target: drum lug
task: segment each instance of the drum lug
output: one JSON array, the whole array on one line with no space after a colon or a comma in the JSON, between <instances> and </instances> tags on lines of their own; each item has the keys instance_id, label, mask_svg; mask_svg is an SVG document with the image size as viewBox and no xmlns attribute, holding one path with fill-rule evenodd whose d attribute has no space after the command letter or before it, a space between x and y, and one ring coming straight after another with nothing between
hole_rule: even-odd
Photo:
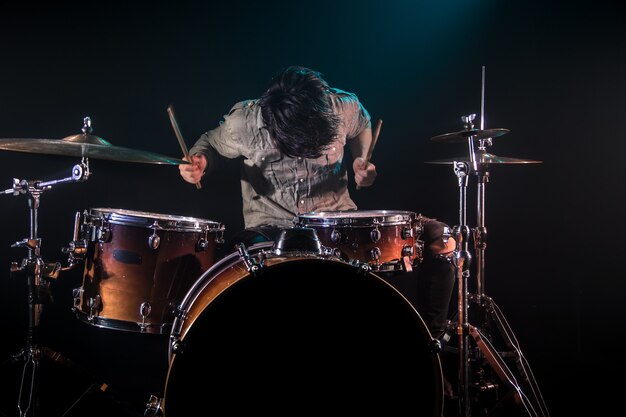
<instances>
[{"instance_id":1,"label":"drum lug","mask_svg":"<svg viewBox=\"0 0 626 417\"><path fill-rule=\"evenodd\" d=\"M375 243L379 241L381 237L381 233L377 226L375 229L373 229L370 233L370 237L373 243Z\"/></svg>"},{"instance_id":2,"label":"drum lug","mask_svg":"<svg viewBox=\"0 0 626 417\"><path fill-rule=\"evenodd\" d=\"M80 304L82 296L84 291L82 287L77 287L79 288L75 288L72 290L73 300L73 305L72 310L75 311L79 308L80 308Z\"/></svg>"},{"instance_id":3,"label":"drum lug","mask_svg":"<svg viewBox=\"0 0 626 417\"><path fill-rule=\"evenodd\" d=\"M443 228L443 241L444 243L448 243L448 239L454 234L456 234L447 226Z\"/></svg>"},{"instance_id":4,"label":"drum lug","mask_svg":"<svg viewBox=\"0 0 626 417\"><path fill-rule=\"evenodd\" d=\"M139 326L143 332L148 326L146 323L146 318L150 315L152 308L150 303L148 302L142 302L140 306L140 314L142 318L142 322Z\"/></svg>"},{"instance_id":5,"label":"drum lug","mask_svg":"<svg viewBox=\"0 0 626 417\"><path fill-rule=\"evenodd\" d=\"M220 225L220 227L215 237L215 242L218 244L223 244L225 241L223 237L224 233L224 229L225 229L223 225ZM208 241L208 237L206 237L207 242ZM204 232L207 233L208 233L208 231Z\"/></svg>"},{"instance_id":6,"label":"drum lug","mask_svg":"<svg viewBox=\"0 0 626 417\"><path fill-rule=\"evenodd\" d=\"M264 264L262 260L259 262L248 253L247 249L244 244L238 244L237 249L242 260L246 266L248 272L255 276L261 272L264 267Z\"/></svg>"},{"instance_id":7,"label":"drum lug","mask_svg":"<svg viewBox=\"0 0 626 417\"><path fill-rule=\"evenodd\" d=\"M429 344L431 354L432 353L440 353L442 350L442 344L440 340L438 339L432 339Z\"/></svg>"},{"instance_id":8,"label":"drum lug","mask_svg":"<svg viewBox=\"0 0 626 417\"><path fill-rule=\"evenodd\" d=\"M178 319L183 321L187 319L187 315L186 311L181 308L181 306L176 306L173 310L173 316Z\"/></svg>"},{"instance_id":9,"label":"drum lug","mask_svg":"<svg viewBox=\"0 0 626 417\"><path fill-rule=\"evenodd\" d=\"M156 230L154 230L152 235L148 238L148 244L149 248L155 250L159 248L161 238L156 234Z\"/></svg>"},{"instance_id":10,"label":"drum lug","mask_svg":"<svg viewBox=\"0 0 626 417\"><path fill-rule=\"evenodd\" d=\"M415 231L415 236L421 236L421 233L422 235L424 229L423 226L424 222L426 221L424 217L420 214L416 220Z\"/></svg>"},{"instance_id":11,"label":"drum lug","mask_svg":"<svg viewBox=\"0 0 626 417\"><path fill-rule=\"evenodd\" d=\"M416 254L417 254L416 258L415 258L418 263L421 263L423 260L424 246L424 242L420 240L416 240L415 245Z\"/></svg>"},{"instance_id":12,"label":"drum lug","mask_svg":"<svg viewBox=\"0 0 626 417\"><path fill-rule=\"evenodd\" d=\"M209 243L208 245L208 240L205 238L200 238L196 244L196 251L200 252L201 251L205 251L208 249Z\"/></svg>"},{"instance_id":13,"label":"drum lug","mask_svg":"<svg viewBox=\"0 0 626 417\"><path fill-rule=\"evenodd\" d=\"M366 275L372 271L372 267L368 263L359 261L354 259L351 263L351 264L358 269L357 273L364 275Z\"/></svg>"},{"instance_id":14,"label":"drum lug","mask_svg":"<svg viewBox=\"0 0 626 417\"><path fill-rule=\"evenodd\" d=\"M181 339L177 338L171 342L171 347L172 353L178 354L182 354L183 353L185 348L185 344Z\"/></svg>"},{"instance_id":15,"label":"drum lug","mask_svg":"<svg viewBox=\"0 0 626 417\"><path fill-rule=\"evenodd\" d=\"M90 297L87 302L87 307L88 305L89 311L88 320L90 321L94 321L96 316L97 316L97 309L100 307L101 303L101 299L100 295L96 295L95 297Z\"/></svg>"},{"instance_id":16,"label":"drum lug","mask_svg":"<svg viewBox=\"0 0 626 417\"><path fill-rule=\"evenodd\" d=\"M414 256L415 251L414 246L410 245L404 245L402 249L402 256L410 256L408 257Z\"/></svg>"},{"instance_id":17,"label":"drum lug","mask_svg":"<svg viewBox=\"0 0 626 417\"><path fill-rule=\"evenodd\" d=\"M330 238L333 243L338 243L340 242L342 237L340 232L335 229L333 229L330 235Z\"/></svg>"},{"instance_id":18,"label":"drum lug","mask_svg":"<svg viewBox=\"0 0 626 417\"><path fill-rule=\"evenodd\" d=\"M96 235L94 240L96 240L102 243L107 243L111 241L111 231L109 227L104 226L96 231Z\"/></svg>"},{"instance_id":19,"label":"drum lug","mask_svg":"<svg viewBox=\"0 0 626 417\"><path fill-rule=\"evenodd\" d=\"M107 243L111 241L112 237L111 233L111 229L107 221L103 220L100 226L87 226L91 229L89 234L92 241L97 241L103 243Z\"/></svg>"},{"instance_id":20,"label":"drum lug","mask_svg":"<svg viewBox=\"0 0 626 417\"><path fill-rule=\"evenodd\" d=\"M333 257L341 259L342 255L340 249L338 248L323 246L321 246L321 252L320 254L324 257Z\"/></svg>"},{"instance_id":21,"label":"drum lug","mask_svg":"<svg viewBox=\"0 0 626 417\"><path fill-rule=\"evenodd\" d=\"M378 261L380 258L382 254L382 253L380 249L381 248L375 247L370 250L370 252L371 258L376 261Z\"/></svg>"},{"instance_id":22,"label":"drum lug","mask_svg":"<svg viewBox=\"0 0 626 417\"><path fill-rule=\"evenodd\" d=\"M402 228L401 237L405 240L411 238L414 236L413 228L409 227L404 227Z\"/></svg>"}]
</instances>

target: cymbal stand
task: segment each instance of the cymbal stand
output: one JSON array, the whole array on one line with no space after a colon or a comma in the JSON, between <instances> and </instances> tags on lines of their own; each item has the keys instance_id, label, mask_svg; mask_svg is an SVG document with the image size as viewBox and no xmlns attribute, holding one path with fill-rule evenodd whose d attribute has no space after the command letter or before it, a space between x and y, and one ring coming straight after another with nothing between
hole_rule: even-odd
<instances>
[{"instance_id":1,"label":"cymbal stand","mask_svg":"<svg viewBox=\"0 0 626 417\"><path fill-rule=\"evenodd\" d=\"M452 230L457 243L453 260L455 268L456 280L458 284L458 323L456 329L458 337L459 368L458 372L459 390L459 408L462 416L470 416L470 403L469 384L470 376L468 318L468 292L467 288L471 255L469 251L469 236L470 230L467 224L466 207L467 190L469 166L464 162L454 162L454 172L458 179L459 191L459 225Z\"/></svg>"},{"instance_id":2,"label":"cymbal stand","mask_svg":"<svg viewBox=\"0 0 626 417\"><path fill-rule=\"evenodd\" d=\"M500 310L492 298L485 294L485 258L487 231L485 224L485 213L486 189L490 175L487 164L480 164L475 162L473 170L477 178L477 225L474 231L473 235L476 258L476 294L469 294L469 300L477 304L484 315L478 327L470 326L470 333L475 340L479 348L502 381L506 381L513 387L516 401L525 408L529 415L547 417L549 413L533 374L527 361L522 352L514 334ZM510 352L497 352L490 342L493 338L490 332L490 326L493 322ZM503 359L507 355L514 358L523 381L529 391L529 395L524 394L521 384L517 382L515 376L507 367ZM491 139L479 139L478 154L485 154L487 146L491 146Z\"/></svg>"},{"instance_id":3,"label":"cymbal stand","mask_svg":"<svg viewBox=\"0 0 626 417\"><path fill-rule=\"evenodd\" d=\"M469 228L466 222L466 197L467 173L471 170L478 176L477 218L478 224L473 230L474 247L477 259L476 271L477 281L477 294L471 294L468 287L469 270L467 262L461 267L457 263L457 274L459 290L457 333L459 337L459 392L461 417L469 417L471 413L469 389L470 385L470 364L476 363L478 359L486 359L489 364L502 382L508 384L513 390L513 396L516 404L523 406L530 417L549 417L548 412L535 380L514 336L504 317L491 298L484 294L484 275L486 240L487 232L485 225L485 191L489 176L487 164L479 163L482 159L480 155L485 153L486 146L491 144L491 139L479 139L478 156L475 147L475 135L468 135L469 157L471 167L464 163L454 162L455 173L459 179L460 195L460 224L457 236L461 243L461 249L457 249L457 259L468 262L470 258L468 247ZM505 363L502 352L498 352L491 342L492 334L484 333L489 322L494 322L516 361L524 382L530 389L530 397L524 393L514 374ZM476 303L484 315L478 327L470 323L468 312L470 301ZM481 392L496 389L498 385L485 381L480 381L471 386ZM473 131L475 114L462 117L465 129L469 132ZM471 350L469 335L474 340L477 349Z\"/></svg>"},{"instance_id":4,"label":"cymbal stand","mask_svg":"<svg viewBox=\"0 0 626 417\"><path fill-rule=\"evenodd\" d=\"M81 162L73 167L70 177L45 182L37 180L22 180L14 179L12 188L5 190L0 194L11 194L15 196L27 194L30 214L30 224L29 237L12 245L12 247L23 247L27 249L27 257L23 259L19 266L15 261L11 266L11 275L19 275L27 277L28 305L29 311L26 338L26 346L13 356L14 361L24 360L17 407L21 417L38 415L39 400L37 387L39 366L42 355L46 356L71 367L76 367L71 361L50 349L39 345L39 326L44 303L51 301L49 282L42 279L57 279L62 268L60 263L45 263L41 257L41 239L38 235L38 213L42 193L55 185L70 182L86 181L90 173L87 158L83 158Z\"/></svg>"}]
</instances>

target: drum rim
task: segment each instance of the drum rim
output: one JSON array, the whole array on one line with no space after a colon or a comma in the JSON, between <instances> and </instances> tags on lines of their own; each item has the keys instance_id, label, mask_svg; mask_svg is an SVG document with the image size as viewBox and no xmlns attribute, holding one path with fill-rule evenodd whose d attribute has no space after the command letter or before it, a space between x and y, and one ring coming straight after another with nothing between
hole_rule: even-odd
<instances>
[{"instance_id":1,"label":"drum rim","mask_svg":"<svg viewBox=\"0 0 626 417\"><path fill-rule=\"evenodd\" d=\"M296 215L298 224L306 226L315 225L326 227L341 225L348 225L354 227L369 227L379 225L397 225L406 223L408 221L415 221L419 217L416 212L404 210L347 210L343 211L326 211L305 213Z\"/></svg>"},{"instance_id":2,"label":"drum rim","mask_svg":"<svg viewBox=\"0 0 626 417\"><path fill-rule=\"evenodd\" d=\"M175 309L176 313L174 317L170 331L170 338L174 338L179 337L182 326L187 319L186 315L209 283L216 277L221 275L227 269L238 264L237 260L241 260L241 254L235 251L228 254L214 264L207 270L201 274L187 291L178 304ZM247 251L257 258L272 250L274 244L273 240L256 244L246 248ZM171 361L171 351L168 355Z\"/></svg>"},{"instance_id":3,"label":"drum rim","mask_svg":"<svg viewBox=\"0 0 626 417\"><path fill-rule=\"evenodd\" d=\"M208 219L174 215L161 213L115 208L96 207L88 210L90 216L101 218L109 223L130 226L135 226L149 229L178 231L185 230L199 231L222 232L226 229L222 223Z\"/></svg>"}]
</instances>

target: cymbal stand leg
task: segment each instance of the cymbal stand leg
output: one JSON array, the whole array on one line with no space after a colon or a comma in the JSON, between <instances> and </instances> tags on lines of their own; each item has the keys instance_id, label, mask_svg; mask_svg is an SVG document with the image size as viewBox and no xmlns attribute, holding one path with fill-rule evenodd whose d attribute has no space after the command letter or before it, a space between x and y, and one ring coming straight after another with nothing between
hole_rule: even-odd
<instances>
[{"instance_id":1,"label":"cymbal stand leg","mask_svg":"<svg viewBox=\"0 0 626 417\"><path fill-rule=\"evenodd\" d=\"M469 383L470 377L468 320L468 295L467 286L469 274L469 265L471 258L468 248L469 228L466 222L466 201L469 166L463 162L454 162L454 172L458 179L459 189L459 226L454 229L454 233L457 244L454 261L458 286L458 322L457 327L459 358L459 365L458 376L460 417L467 417L471 416L470 405Z\"/></svg>"},{"instance_id":2,"label":"cymbal stand leg","mask_svg":"<svg viewBox=\"0 0 626 417\"><path fill-rule=\"evenodd\" d=\"M509 384L513 388L517 403L524 407L529 416L536 417L549 417L549 412L530 366L522 352L518 342L513 332L501 311L492 298L484 295L483 302L485 313L496 325L509 352L498 352L491 342L488 336L482 333L477 327L471 326L470 333L475 340L478 347L502 381ZM522 381L517 381L515 375L507 366L504 360L504 356L513 357ZM528 393L523 392L526 388Z\"/></svg>"}]
</instances>

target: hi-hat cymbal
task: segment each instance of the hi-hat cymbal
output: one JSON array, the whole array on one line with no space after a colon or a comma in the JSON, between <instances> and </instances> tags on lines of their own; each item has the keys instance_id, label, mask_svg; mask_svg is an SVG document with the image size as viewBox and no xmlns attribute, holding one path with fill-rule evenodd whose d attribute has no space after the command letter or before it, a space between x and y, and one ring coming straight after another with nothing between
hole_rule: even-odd
<instances>
[{"instance_id":1,"label":"hi-hat cymbal","mask_svg":"<svg viewBox=\"0 0 626 417\"><path fill-rule=\"evenodd\" d=\"M100 137L89 134L79 134L60 139L31 139L27 138L21 139L17 138L13 139L0 139L0 149L13 151L46 154L102 159L109 160L130 162L160 164L168 164L175 165L189 163L186 161L157 154L123 147L114 146Z\"/></svg>"},{"instance_id":2,"label":"hi-hat cymbal","mask_svg":"<svg viewBox=\"0 0 626 417\"><path fill-rule=\"evenodd\" d=\"M431 140L436 142L455 143L464 143L468 140L466 139L471 136L478 140L491 138L498 137L510 132L508 129L498 128L481 130L477 129L473 129L439 135L431 138Z\"/></svg>"},{"instance_id":3,"label":"hi-hat cymbal","mask_svg":"<svg viewBox=\"0 0 626 417\"><path fill-rule=\"evenodd\" d=\"M486 153L478 153L476 156L476 162L480 165L509 164L523 164L542 163L542 161L505 157L500 157L492 154ZM457 158L448 158L436 160L428 161L424 163L435 164L453 164L456 162L462 162L471 163L468 157L461 157Z\"/></svg>"}]
</instances>

